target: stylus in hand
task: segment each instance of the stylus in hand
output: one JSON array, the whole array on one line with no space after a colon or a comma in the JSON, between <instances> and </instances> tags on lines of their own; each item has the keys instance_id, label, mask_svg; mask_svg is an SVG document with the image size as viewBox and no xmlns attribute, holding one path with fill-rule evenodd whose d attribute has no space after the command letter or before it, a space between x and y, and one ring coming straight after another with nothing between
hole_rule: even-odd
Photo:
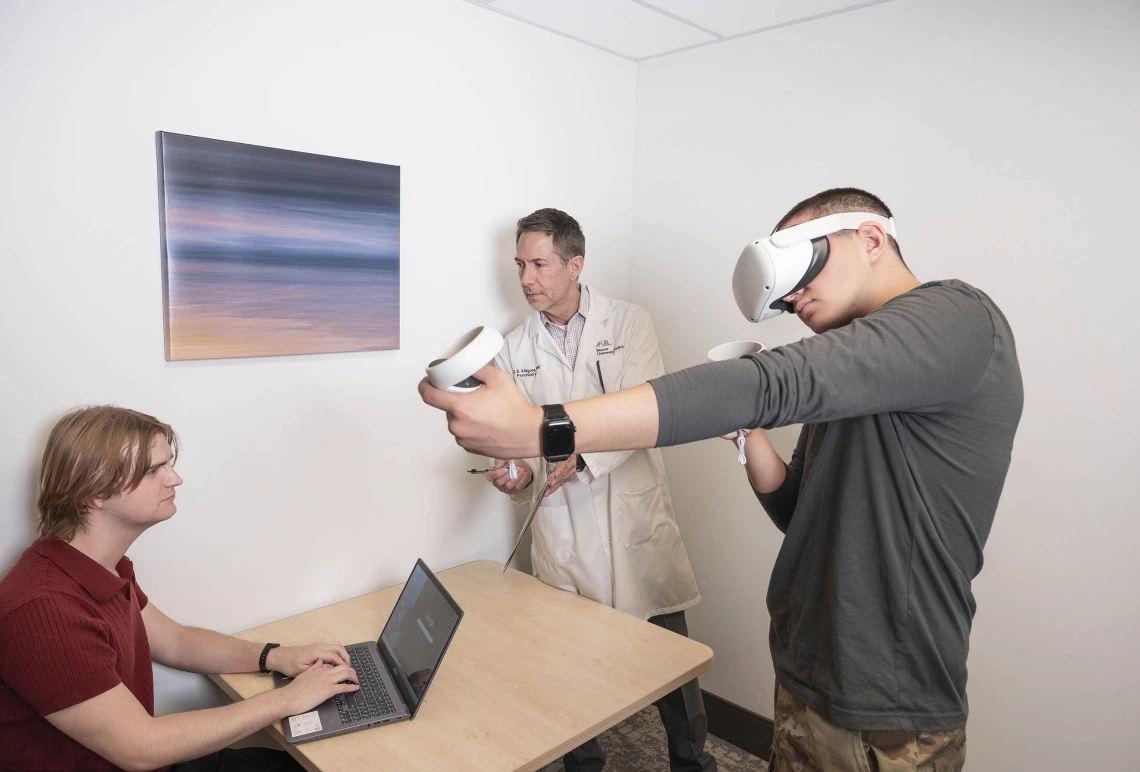
<instances>
[{"instance_id":1,"label":"stylus in hand","mask_svg":"<svg viewBox=\"0 0 1140 772\"><path fill-rule=\"evenodd\" d=\"M508 461L509 473L509 479L514 480L518 477L517 467L514 460L512 459ZM474 468L467 470L467 473L472 474L484 474L495 470L496 466L489 468L484 468L480 469Z\"/></svg>"}]
</instances>

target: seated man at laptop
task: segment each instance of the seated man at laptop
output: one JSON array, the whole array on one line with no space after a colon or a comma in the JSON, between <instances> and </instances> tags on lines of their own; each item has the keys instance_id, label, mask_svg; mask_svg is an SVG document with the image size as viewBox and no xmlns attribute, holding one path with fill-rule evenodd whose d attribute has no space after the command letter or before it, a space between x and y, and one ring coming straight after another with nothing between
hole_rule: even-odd
<instances>
[{"instance_id":1,"label":"seated man at laptop","mask_svg":"<svg viewBox=\"0 0 1140 772\"><path fill-rule=\"evenodd\" d=\"M300 770L285 752L263 749L224 750L227 746L285 717L307 711L334 695L359 689L345 649L338 642L281 648L178 624L163 614L142 591L126 553L143 531L175 515L175 488L183 482L174 468L179 441L170 426L132 410L106 406L76 410L61 418L50 434L41 465L38 505L41 535L0 582L0 770L155 770L174 765L175 770ZM276 671L295 677L288 686L224 707L153 717L152 659L170 667L198 673Z\"/></svg>"}]
</instances>

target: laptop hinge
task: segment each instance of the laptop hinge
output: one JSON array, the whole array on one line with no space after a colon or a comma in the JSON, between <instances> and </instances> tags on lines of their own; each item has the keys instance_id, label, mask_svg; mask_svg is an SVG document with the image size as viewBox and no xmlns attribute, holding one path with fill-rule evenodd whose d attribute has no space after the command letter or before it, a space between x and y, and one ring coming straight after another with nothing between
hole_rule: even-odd
<instances>
[{"instance_id":1,"label":"laptop hinge","mask_svg":"<svg viewBox=\"0 0 1140 772\"><path fill-rule=\"evenodd\" d=\"M414 714L415 708L414 695L410 694L409 690L405 685L405 679L401 677L400 671L394 660L389 656L386 645L384 645L382 636L377 642L377 649L385 665L385 667L393 683L399 691L404 703L406 709L409 714Z\"/></svg>"}]
</instances>

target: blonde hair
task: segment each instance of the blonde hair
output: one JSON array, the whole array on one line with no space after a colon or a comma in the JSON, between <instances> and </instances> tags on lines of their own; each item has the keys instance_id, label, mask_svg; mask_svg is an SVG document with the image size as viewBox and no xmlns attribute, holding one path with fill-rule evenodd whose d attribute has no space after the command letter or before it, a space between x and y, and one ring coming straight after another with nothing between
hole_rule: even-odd
<instances>
[{"instance_id":1,"label":"blonde hair","mask_svg":"<svg viewBox=\"0 0 1140 772\"><path fill-rule=\"evenodd\" d=\"M108 498L133 490L139 485L149 466L149 449L154 436L161 435L170 444L176 461L179 439L172 428L151 416L120 407L107 405L75 409L61 418L50 433L41 463L38 500L39 528L43 536L68 541L86 526L90 502L97 498Z\"/></svg>"}]
</instances>

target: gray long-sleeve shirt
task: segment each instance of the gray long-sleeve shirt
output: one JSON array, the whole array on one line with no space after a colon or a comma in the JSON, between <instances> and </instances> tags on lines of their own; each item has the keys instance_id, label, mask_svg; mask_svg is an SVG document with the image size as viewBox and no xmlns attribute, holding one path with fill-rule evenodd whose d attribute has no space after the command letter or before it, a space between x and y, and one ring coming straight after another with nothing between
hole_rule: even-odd
<instances>
[{"instance_id":1,"label":"gray long-sleeve shirt","mask_svg":"<svg viewBox=\"0 0 1140 772\"><path fill-rule=\"evenodd\" d=\"M847 326L743 359L700 366L651 380L660 410L659 446L679 444L730 432L741 426L766 428L805 423L781 488L758 499L785 536L773 570L767 600L771 617L770 648L780 684L837 725L860 730L898 729L936 731L961 727L967 718L966 659L975 604L970 585L982 567L982 554L1005 479L1023 402L1022 382L1012 332L1002 313L984 293L958 280L926 283Z\"/></svg>"}]
</instances>

